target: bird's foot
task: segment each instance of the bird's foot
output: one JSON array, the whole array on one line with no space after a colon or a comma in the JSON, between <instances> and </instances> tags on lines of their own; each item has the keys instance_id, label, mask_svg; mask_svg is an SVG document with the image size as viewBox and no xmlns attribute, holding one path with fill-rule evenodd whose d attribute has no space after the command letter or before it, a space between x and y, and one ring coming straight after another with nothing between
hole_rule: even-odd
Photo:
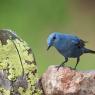
<instances>
[{"instance_id":1,"label":"bird's foot","mask_svg":"<svg viewBox=\"0 0 95 95\"><path fill-rule=\"evenodd\" d=\"M76 66L72 69L76 70Z\"/></svg>"},{"instance_id":2,"label":"bird's foot","mask_svg":"<svg viewBox=\"0 0 95 95\"><path fill-rule=\"evenodd\" d=\"M68 67L72 70L76 70L76 68Z\"/></svg>"},{"instance_id":3,"label":"bird's foot","mask_svg":"<svg viewBox=\"0 0 95 95\"><path fill-rule=\"evenodd\" d=\"M56 66L57 70L57 71L61 68L59 67L64 67L64 65L62 64L58 66Z\"/></svg>"}]
</instances>

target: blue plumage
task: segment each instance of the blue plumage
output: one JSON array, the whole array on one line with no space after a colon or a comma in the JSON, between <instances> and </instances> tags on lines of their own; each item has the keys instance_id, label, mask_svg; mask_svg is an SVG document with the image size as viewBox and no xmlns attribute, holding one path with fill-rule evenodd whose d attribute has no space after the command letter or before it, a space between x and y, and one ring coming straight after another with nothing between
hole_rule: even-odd
<instances>
[{"instance_id":1,"label":"blue plumage","mask_svg":"<svg viewBox=\"0 0 95 95\"><path fill-rule=\"evenodd\" d=\"M76 36L68 34L64 34L57 32L53 32L55 33L50 34L47 40L48 45L48 49L52 46L54 46L59 52L61 54L65 57L65 61L58 67L65 65L63 64L66 63L68 60L68 58L77 58L77 62L75 66L75 70L76 69L78 62L79 64L80 57L82 54L87 53L95 53L95 51L85 48L85 44L86 42Z\"/></svg>"}]
</instances>

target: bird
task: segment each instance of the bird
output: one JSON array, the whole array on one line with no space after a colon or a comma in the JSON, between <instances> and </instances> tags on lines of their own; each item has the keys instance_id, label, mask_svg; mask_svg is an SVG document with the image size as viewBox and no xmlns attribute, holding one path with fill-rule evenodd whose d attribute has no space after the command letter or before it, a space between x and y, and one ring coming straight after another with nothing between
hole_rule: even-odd
<instances>
[{"instance_id":1,"label":"bird","mask_svg":"<svg viewBox=\"0 0 95 95\"><path fill-rule=\"evenodd\" d=\"M95 51L87 48L85 46L87 42L87 41L82 40L82 39L75 35L69 34L65 34L58 32L54 32L50 34L47 39L47 43L48 47L47 50L51 49L49 48L51 47L55 47L60 54L64 56L65 59L64 62L61 63L58 67L58 69L63 66L64 68L65 63L68 62L69 57L70 58L76 58L77 60L75 67L72 69L75 69L75 71L78 64L80 61L80 56L86 53L88 53L95 54Z\"/></svg>"}]
</instances>

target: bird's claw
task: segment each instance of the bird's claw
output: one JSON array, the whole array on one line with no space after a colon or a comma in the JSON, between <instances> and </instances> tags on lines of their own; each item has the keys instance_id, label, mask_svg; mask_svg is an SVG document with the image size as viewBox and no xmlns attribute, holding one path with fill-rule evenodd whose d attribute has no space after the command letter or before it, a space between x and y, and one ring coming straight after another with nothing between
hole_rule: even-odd
<instances>
[{"instance_id":1,"label":"bird's claw","mask_svg":"<svg viewBox=\"0 0 95 95\"><path fill-rule=\"evenodd\" d=\"M57 70L57 71L61 68L59 67L64 67L64 65L62 64L58 66L56 66ZM76 70L76 68L68 67L72 70Z\"/></svg>"},{"instance_id":2,"label":"bird's claw","mask_svg":"<svg viewBox=\"0 0 95 95\"><path fill-rule=\"evenodd\" d=\"M59 67L64 67L64 65L62 64L58 66L56 66L57 70L57 71L61 68Z\"/></svg>"},{"instance_id":3,"label":"bird's claw","mask_svg":"<svg viewBox=\"0 0 95 95\"><path fill-rule=\"evenodd\" d=\"M76 68L74 68L70 67L71 70L76 70Z\"/></svg>"}]
</instances>

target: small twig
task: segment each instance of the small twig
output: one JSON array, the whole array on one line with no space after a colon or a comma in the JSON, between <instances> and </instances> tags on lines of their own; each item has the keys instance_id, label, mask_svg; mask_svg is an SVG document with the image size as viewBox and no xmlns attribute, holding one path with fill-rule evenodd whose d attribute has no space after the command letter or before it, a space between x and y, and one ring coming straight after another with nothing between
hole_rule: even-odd
<instances>
[{"instance_id":1,"label":"small twig","mask_svg":"<svg viewBox=\"0 0 95 95\"><path fill-rule=\"evenodd\" d=\"M24 76L24 69L21 57L18 49L14 41L15 40L11 40L13 43L17 51L21 64L22 68L22 76Z\"/></svg>"}]
</instances>

